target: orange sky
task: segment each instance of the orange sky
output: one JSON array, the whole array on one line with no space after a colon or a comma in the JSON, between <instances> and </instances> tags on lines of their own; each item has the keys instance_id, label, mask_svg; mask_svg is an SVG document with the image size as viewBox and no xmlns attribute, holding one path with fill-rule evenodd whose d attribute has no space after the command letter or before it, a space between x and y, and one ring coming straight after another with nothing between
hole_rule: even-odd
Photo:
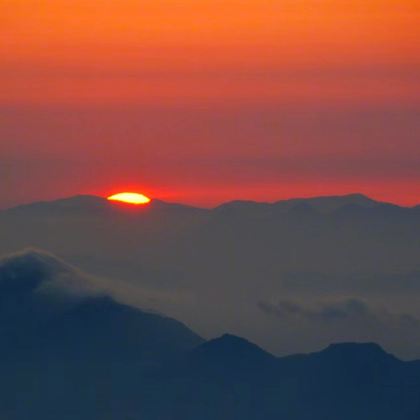
<instances>
[{"instance_id":1,"label":"orange sky","mask_svg":"<svg viewBox=\"0 0 420 420\"><path fill-rule=\"evenodd\" d=\"M419 155L420 35L420 1L360 0L152 0L0 0L0 106L3 112L0 122L0 158L11 186L5 194L5 205L25 198L10 192L29 179L25 194L33 198L72 193L79 189L101 191L117 188L112 183L146 185L153 191L170 191L172 196L195 202L215 202L236 195L270 199L298 194L345 192L354 189L406 203L418 202L420 172L415 169ZM59 161L78 169L81 178L76 182L61 179L42 191L29 180L46 177L48 162ZM363 169L356 175L348 168L360 159ZM263 171L265 159L274 168L280 166L282 170ZM192 168L196 173L196 185L189 178ZM224 183L215 174L219 169L224 175ZM203 185L212 196L200 193ZM325 170L326 162L337 171ZM248 174L238 178L237 170ZM120 181L109 179L110 172Z\"/></svg>"},{"instance_id":2,"label":"orange sky","mask_svg":"<svg viewBox=\"0 0 420 420\"><path fill-rule=\"evenodd\" d=\"M416 1L346 1L326 0L286 1L192 0L186 1L160 0L148 1L130 0L110 1L52 0L48 1L18 0L1 0L1 47L3 83L0 100L21 102L134 101L163 100L219 100L218 86L226 92L226 100L248 98L262 100L267 96L270 101L277 95L289 97L321 95L315 90L324 90L327 98L350 94L374 97L378 94L390 100L394 95L413 96L414 74L418 73L420 61L420 3ZM372 92L367 92L365 84L372 84ZM396 86L388 86L391 79Z\"/></svg>"}]
</instances>

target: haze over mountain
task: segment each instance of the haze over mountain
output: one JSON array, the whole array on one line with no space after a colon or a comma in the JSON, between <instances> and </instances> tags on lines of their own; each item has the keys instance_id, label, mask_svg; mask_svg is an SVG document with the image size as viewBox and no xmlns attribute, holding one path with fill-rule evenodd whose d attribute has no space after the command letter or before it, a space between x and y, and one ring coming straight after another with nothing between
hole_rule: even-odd
<instances>
[{"instance_id":1,"label":"haze over mountain","mask_svg":"<svg viewBox=\"0 0 420 420\"><path fill-rule=\"evenodd\" d=\"M420 314L417 295L420 288L420 206L404 207L378 202L360 194L343 196L295 199L269 203L238 201L223 204L213 209L205 209L154 200L149 206L130 207L109 202L101 197L81 196L48 202L28 204L0 212L0 252L4 254L30 247L46 250L105 280L119 301L168 314L184 322L205 337L213 337L228 332L243 336L279 355L318 350L335 341L374 341L403 358L420 357Z\"/></svg>"},{"instance_id":2,"label":"haze over mountain","mask_svg":"<svg viewBox=\"0 0 420 420\"><path fill-rule=\"evenodd\" d=\"M278 358L245 339L229 334L205 341L183 324L170 318L118 302L108 289L107 281L86 274L50 254L33 250L0 259L0 370L0 417L9 420L90 420L94 418L110 420L131 419L152 420L195 419L216 420L272 420L282 418L293 420L357 419L366 420L418 420L420 413L420 361L403 362L373 343L336 343L317 353Z\"/></svg>"},{"instance_id":3,"label":"haze over mountain","mask_svg":"<svg viewBox=\"0 0 420 420\"><path fill-rule=\"evenodd\" d=\"M116 302L105 281L87 275L49 254L33 250L3 258L0 262L0 329L3 341L0 351L1 358L16 361L31 359L37 357L48 360L70 356L95 360L102 359L115 362L125 362L141 360L147 362L173 356L192 348L200 343L202 339L174 320Z\"/></svg>"}]
</instances>

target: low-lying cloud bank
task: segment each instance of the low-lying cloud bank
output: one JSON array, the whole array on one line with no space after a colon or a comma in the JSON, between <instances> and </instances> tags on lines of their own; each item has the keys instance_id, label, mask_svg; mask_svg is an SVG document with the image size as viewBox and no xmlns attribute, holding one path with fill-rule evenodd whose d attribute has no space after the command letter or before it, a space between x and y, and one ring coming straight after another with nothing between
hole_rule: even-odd
<instances>
[{"instance_id":1,"label":"low-lying cloud bank","mask_svg":"<svg viewBox=\"0 0 420 420\"><path fill-rule=\"evenodd\" d=\"M329 341L375 341L390 349L396 350L399 354L409 358L414 358L420 351L420 319L407 313L390 311L387 307L372 304L363 299L352 297L338 297L321 300L316 298L312 300L280 299L274 302L262 301L257 304L260 311L266 315L277 320L279 327L285 324L295 329L297 335L306 330L311 330L317 334L320 340Z\"/></svg>"}]
</instances>

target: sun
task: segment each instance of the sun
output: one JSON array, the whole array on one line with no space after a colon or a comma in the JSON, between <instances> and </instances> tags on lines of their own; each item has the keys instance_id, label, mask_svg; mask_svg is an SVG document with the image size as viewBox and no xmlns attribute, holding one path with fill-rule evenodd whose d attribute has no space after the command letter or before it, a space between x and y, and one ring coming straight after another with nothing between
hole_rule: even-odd
<instances>
[{"instance_id":1,"label":"sun","mask_svg":"<svg viewBox=\"0 0 420 420\"><path fill-rule=\"evenodd\" d=\"M114 201L126 203L136 205L143 205L147 204L151 202L151 199L143 194L131 192L124 192L116 194L115 194L108 197L106 198L110 201Z\"/></svg>"}]
</instances>

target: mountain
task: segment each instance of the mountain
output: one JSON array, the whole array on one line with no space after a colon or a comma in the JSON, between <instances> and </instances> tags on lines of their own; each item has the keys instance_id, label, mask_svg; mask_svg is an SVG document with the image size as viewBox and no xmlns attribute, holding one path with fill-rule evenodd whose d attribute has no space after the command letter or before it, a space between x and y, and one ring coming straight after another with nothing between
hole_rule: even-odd
<instances>
[{"instance_id":1,"label":"mountain","mask_svg":"<svg viewBox=\"0 0 420 420\"><path fill-rule=\"evenodd\" d=\"M203 339L176 320L121 303L110 294L107 284L100 279L90 276L50 254L40 251L30 250L0 259L0 369L2 373L0 381L0 417L12 420L22 420L30 418L34 420L73 419L118 419L130 417L130 409L135 405L136 419L145 410L137 395L152 370L169 363L202 343Z\"/></svg>"},{"instance_id":2,"label":"mountain","mask_svg":"<svg viewBox=\"0 0 420 420\"><path fill-rule=\"evenodd\" d=\"M105 198L99 196L89 195L78 195L76 196L49 201L36 202L17 206L0 211L1 213L11 215L20 215L25 213L27 215L42 215L61 214L68 211L73 213L84 212L118 211L131 209L132 212L140 214L148 213L152 211L180 211L205 214L212 210L176 203L167 202L157 199L153 199L150 204L143 206L131 206L121 203L113 201L109 201ZM293 209L297 204L305 203L322 213L331 213L343 207L351 205L359 206L363 208L371 208L386 204L388 204L376 201L362 194L358 193L340 196L327 196L303 198L296 198L278 201L270 203L242 200L236 200L224 203L214 208L214 212L236 211L245 213L265 209L269 209L287 211Z\"/></svg>"},{"instance_id":3,"label":"mountain","mask_svg":"<svg viewBox=\"0 0 420 420\"><path fill-rule=\"evenodd\" d=\"M229 334L224 334L223 336L203 343L192 351L188 358L190 369L202 373L207 372L213 374L218 371L236 376L249 377L263 372L271 367L275 359L275 357L254 344L242 338Z\"/></svg>"},{"instance_id":4,"label":"mountain","mask_svg":"<svg viewBox=\"0 0 420 420\"><path fill-rule=\"evenodd\" d=\"M85 213L85 214L105 211L113 213L126 210L134 213L143 214L148 213L152 210L157 211L171 211L198 212L206 210L191 206L175 203L170 203L156 199L152 200L150 204L143 206L133 206L115 201L110 201L103 197L91 195L79 195L50 201L45 201L26 204L21 205L3 210L2 212L9 215L32 215L45 216L58 215L66 213L72 214Z\"/></svg>"},{"instance_id":5,"label":"mountain","mask_svg":"<svg viewBox=\"0 0 420 420\"><path fill-rule=\"evenodd\" d=\"M79 195L77 196L49 201L45 201L26 204L21 205L4 210L5 215L16 216L24 215L29 216L51 216L55 214L59 215L67 213L73 214L103 211L111 208L108 204L106 199L97 196L89 195Z\"/></svg>"},{"instance_id":6,"label":"mountain","mask_svg":"<svg viewBox=\"0 0 420 420\"><path fill-rule=\"evenodd\" d=\"M215 208L219 212L223 212L249 214L253 213L258 214L273 214L286 213L300 207L303 204L315 210L320 213L327 214L351 205L363 208L371 208L382 204L362 194L350 194L342 196L326 196L306 198L296 198L277 201L273 203L268 203L249 201L234 201L226 203Z\"/></svg>"},{"instance_id":7,"label":"mountain","mask_svg":"<svg viewBox=\"0 0 420 420\"><path fill-rule=\"evenodd\" d=\"M160 362L167 358L173 357L201 343L202 339L182 324L172 319L156 314L143 311L116 301L109 293L106 286L100 280L89 276L51 255L40 251L28 251L7 257L0 261L0 330L3 342L0 348L0 356L4 359L17 361L35 357L40 359L81 358L88 360L126 363L132 361L139 363Z\"/></svg>"},{"instance_id":8,"label":"mountain","mask_svg":"<svg viewBox=\"0 0 420 420\"><path fill-rule=\"evenodd\" d=\"M325 196L309 198L299 198L279 201L273 204L274 206L280 209L290 209L301 203L306 203L321 213L331 213L343 207L352 206L357 206L363 208L372 208L382 204L364 195L358 193L341 196Z\"/></svg>"},{"instance_id":9,"label":"mountain","mask_svg":"<svg viewBox=\"0 0 420 420\"><path fill-rule=\"evenodd\" d=\"M190 369L176 377L178 391L184 399L189 398L191 405L186 418L257 420L261 418L267 419L310 420L340 419L349 420L360 419L364 420L375 419L387 420L396 419L417 419L420 413L420 369L417 362L403 362L387 353L375 343L342 343L334 344L317 353L276 358L251 343L238 337L227 335L203 344L189 354ZM175 403L171 412L176 412L182 409Z\"/></svg>"},{"instance_id":10,"label":"mountain","mask_svg":"<svg viewBox=\"0 0 420 420\"><path fill-rule=\"evenodd\" d=\"M289 354L304 351L314 351L339 337L343 341L363 339L377 342L399 356L407 359L420 356L420 312L416 298L420 288L419 240L420 224L419 207L402 207L376 201L360 194L352 194L347 196L303 198L267 203L233 201L209 210L155 200L149 206L131 206L110 202L101 197L81 196L41 203L36 203L0 211L0 254L15 252L28 247L43 249L96 276L109 279L122 301L138 307L149 307L158 312L166 313L188 324L202 336L219 336L227 329L236 335L244 335L276 354ZM340 306L348 299L361 302L362 309L344 309L345 315L332 317L316 316L319 307ZM306 308L299 312L263 309L281 306L284 300L299 302Z\"/></svg>"},{"instance_id":11,"label":"mountain","mask_svg":"<svg viewBox=\"0 0 420 420\"><path fill-rule=\"evenodd\" d=\"M282 410L288 419L333 419L337 418L349 420L356 419L414 419L420 415L420 370L409 362L403 362L382 350L376 343L340 343L331 345L324 350L312 354L293 356L279 359L279 368L277 374L282 376L283 385L288 386L288 397Z\"/></svg>"},{"instance_id":12,"label":"mountain","mask_svg":"<svg viewBox=\"0 0 420 420\"><path fill-rule=\"evenodd\" d=\"M272 420L282 418L293 420L359 419L364 420L418 420L420 412L420 361L403 362L373 343L336 343L319 352L278 358L245 339L229 334L205 341L178 321L120 303L109 293L107 282L82 272L51 254L32 250L0 259L0 370L0 417L9 420L70 420L76 418L82 420L102 419L181 420Z\"/></svg>"}]
</instances>

